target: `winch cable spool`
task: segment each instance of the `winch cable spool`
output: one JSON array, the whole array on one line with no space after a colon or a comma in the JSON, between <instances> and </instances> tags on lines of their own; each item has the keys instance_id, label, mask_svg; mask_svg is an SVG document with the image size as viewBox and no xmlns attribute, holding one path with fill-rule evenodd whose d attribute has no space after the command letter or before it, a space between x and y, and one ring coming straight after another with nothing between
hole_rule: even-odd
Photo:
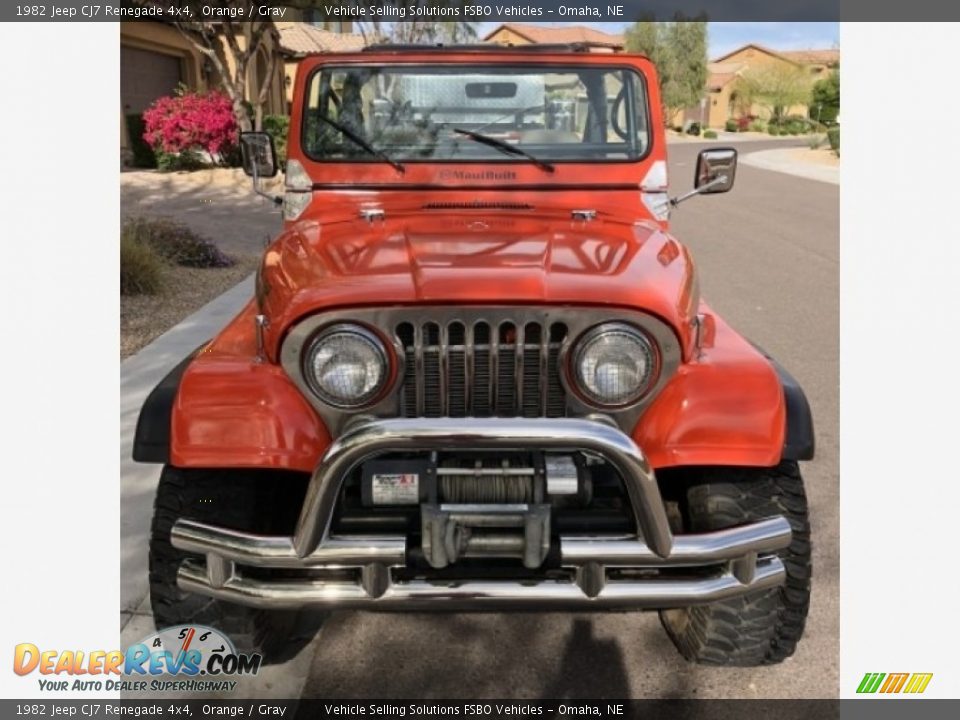
<instances>
[{"instance_id":1,"label":"winch cable spool","mask_svg":"<svg viewBox=\"0 0 960 720\"><path fill-rule=\"evenodd\" d=\"M543 490L538 491L538 483L542 486L542 471L538 474L536 468L511 466L510 460L503 459L499 466L492 466L476 459L472 467L463 467L456 464L437 468L439 496L442 502L454 504L528 504L542 501Z\"/></svg>"},{"instance_id":2,"label":"winch cable spool","mask_svg":"<svg viewBox=\"0 0 960 720\"><path fill-rule=\"evenodd\" d=\"M520 504L533 503L535 499L534 477L530 476L448 475L441 475L439 479L440 493L443 502L459 504L469 503L492 504Z\"/></svg>"}]
</instances>

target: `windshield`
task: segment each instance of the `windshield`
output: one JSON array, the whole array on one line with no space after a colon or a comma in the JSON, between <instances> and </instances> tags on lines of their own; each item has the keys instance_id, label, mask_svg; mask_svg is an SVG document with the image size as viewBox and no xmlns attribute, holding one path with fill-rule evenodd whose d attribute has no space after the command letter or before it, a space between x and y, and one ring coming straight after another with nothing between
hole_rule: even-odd
<instances>
[{"instance_id":1,"label":"windshield","mask_svg":"<svg viewBox=\"0 0 960 720\"><path fill-rule=\"evenodd\" d=\"M401 161L512 162L516 163L577 161L584 162L637 160L646 155L649 144L647 104L644 81L634 69L606 67L521 67L450 65L382 67L365 66L323 67L311 76L305 101L302 142L305 154L313 160L328 161ZM524 151L520 153L504 153L503 143Z\"/></svg>"}]
</instances>

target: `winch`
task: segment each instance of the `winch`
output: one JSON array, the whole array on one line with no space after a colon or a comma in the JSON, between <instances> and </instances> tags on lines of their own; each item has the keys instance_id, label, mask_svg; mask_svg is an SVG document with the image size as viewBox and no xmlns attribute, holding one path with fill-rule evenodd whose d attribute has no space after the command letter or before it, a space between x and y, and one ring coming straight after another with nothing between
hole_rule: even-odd
<instances>
[{"instance_id":1,"label":"winch","mask_svg":"<svg viewBox=\"0 0 960 720\"><path fill-rule=\"evenodd\" d=\"M578 454L542 453L492 454L447 454L434 452L421 458L376 459L363 464L361 497L364 505L374 507L419 505L421 509L421 543L425 558L432 567L442 568L464 557L508 557L521 559L525 567L536 568L542 564L549 550L551 509L555 505L586 505L591 498L592 486L587 459Z\"/></svg>"}]
</instances>

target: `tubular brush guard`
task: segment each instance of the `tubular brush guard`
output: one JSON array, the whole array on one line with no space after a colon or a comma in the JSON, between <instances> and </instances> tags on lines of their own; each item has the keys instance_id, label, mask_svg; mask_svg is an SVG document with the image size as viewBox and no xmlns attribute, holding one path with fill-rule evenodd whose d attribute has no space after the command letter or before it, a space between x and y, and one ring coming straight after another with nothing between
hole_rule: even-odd
<instances>
[{"instance_id":1,"label":"tubular brush guard","mask_svg":"<svg viewBox=\"0 0 960 720\"><path fill-rule=\"evenodd\" d=\"M187 591L259 608L292 608L304 606L412 610L493 609L503 606L534 609L635 608L659 609L708 603L784 584L785 568L775 552L790 545L791 527L783 516L709 533L673 536L655 476L640 448L624 432L602 421L579 419L419 419L365 420L351 425L331 446L313 473L294 536L258 536L182 519L173 524L171 543L181 550L206 556L206 564L186 560L179 570L178 585ZM406 567L407 542L404 536L333 536L329 531L343 481L361 462L389 451L482 450L558 450L591 452L605 459L622 477L639 533L635 536L560 536L560 564L571 571L570 580L396 580L392 569ZM240 566L318 571L303 579L262 580L244 576ZM662 570L679 568L697 569L691 576L622 579L625 570ZM355 577L344 579L344 570L354 571ZM619 571L611 579L609 569Z\"/></svg>"}]
</instances>

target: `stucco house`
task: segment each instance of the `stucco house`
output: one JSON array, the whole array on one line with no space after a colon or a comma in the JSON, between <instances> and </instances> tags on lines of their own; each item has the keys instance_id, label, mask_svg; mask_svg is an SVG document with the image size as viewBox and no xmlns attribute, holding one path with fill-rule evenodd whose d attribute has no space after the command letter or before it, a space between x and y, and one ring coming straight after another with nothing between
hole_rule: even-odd
<instances>
[{"instance_id":1,"label":"stucco house","mask_svg":"<svg viewBox=\"0 0 960 720\"><path fill-rule=\"evenodd\" d=\"M771 66L784 65L802 70L808 76L811 88L816 81L825 77L840 64L840 49L828 49L777 51L755 44L748 44L715 59L708 64L708 78L705 90L706 108L696 106L687 109L674 118L674 124L681 125L686 121L706 122L707 127L722 128L728 120L747 115L762 117L766 114L764 108L757 106L745 107L738 95L738 80L748 74ZM809 107L805 103L788 108L787 114L808 116Z\"/></svg>"},{"instance_id":2,"label":"stucco house","mask_svg":"<svg viewBox=\"0 0 960 720\"><path fill-rule=\"evenodd\" d=\"M172 93L181 85L191 90L202 92L218 86L219 78L213 63L194 47L188 39L170 22L120 22L121 78L121 158L129 158L130 138L128 116L138 116L158 98ZM264 114L287 114L296 64L304 54L357 47L357 36L350 33L350 23L317 21L310 22L288 21L275 23L279 42L275 43L269 33L248 68L251 80L247 87L261 87L268 73L270 54L278 53L269 82L269 89ZM229 52L224 56L231 73L233 62ZM249 33L249 24L243 23L244 30ZM241 36L238 40L242 48L245 39Z\"/></svg>"}]
</instances>

